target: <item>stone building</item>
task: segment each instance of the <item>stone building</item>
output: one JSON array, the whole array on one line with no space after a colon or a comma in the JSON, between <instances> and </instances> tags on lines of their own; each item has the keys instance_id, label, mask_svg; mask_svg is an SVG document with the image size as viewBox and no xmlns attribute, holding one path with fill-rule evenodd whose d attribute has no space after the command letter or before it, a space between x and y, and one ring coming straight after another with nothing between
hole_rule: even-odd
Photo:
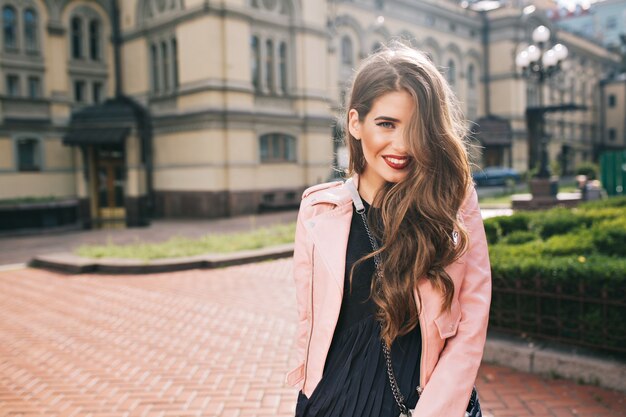
<instances>
[{"instance_id":1,"label":"stone building","mask_svg":"<svg viewBox=\"0 0 626 417\"><path fill-rule=\"evenodd\" d=\"M593 147L600 139L601 81L616 68L620 58L588 40L555 29L544 13L508 6L483 13L450 1L362 0L123 0L0 0L3 27L0 37L0 196L1 229L10 229L28 216L15 214L20 202L28 202L34 213L43 207L39 225L51 226L78 220L85 227L146 224L151 217L220 217L297 204L303 188L331 177L338 149L336 124L350 79L359 61L391 38L401 38L428 53L454 87L468 119L485 127L476 138L484 148L475 158L478 165L507 165L526 171L529 159L523 110L537 97L536 88L516 73L514 58L538 23L552 27L555 40L566 44L572 53L571 65L545 87L548 103L587 102L587 110L573 114L553 114L548 122L552 159L564 159L564 173L570 173L578 162L594 158ZM63 207L65 215L49 220L51 206ZM497 120L507 128L489 132L490 120ZM34 220L19 227L36 227Z\"/></svg>"}]
</instances>

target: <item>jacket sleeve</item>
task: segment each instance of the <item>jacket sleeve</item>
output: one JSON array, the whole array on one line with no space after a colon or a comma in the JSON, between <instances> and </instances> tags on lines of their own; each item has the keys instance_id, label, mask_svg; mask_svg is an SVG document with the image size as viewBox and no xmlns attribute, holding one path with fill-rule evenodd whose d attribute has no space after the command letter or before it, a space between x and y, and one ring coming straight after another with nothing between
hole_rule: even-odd
<instances>
[{"instance_id":1,"label":"jacket sleeve","mask_svg":"<svg viewBox=\"0 0 626 417\"><path fill-rule=\"evenodd\" d=\"M306 217L307 208L305 202L302 202L297 221L295 237L293 264L293 276L295 283L298 318L295 345L298 362L297 367L292 370L287 374L286 383L291 386L297 386L302 389L302 383L304 379L304 368L306 345L309 328L308 324L309 320L309 308L310 290L312 273L311 252L311 247L304 224Z\"/></svg>"},{"instance_id":2,"label":"jacket sleeve","mask_svg":"<svg viewBox=\"0 0 626 417\"><path fill-rule=\"evenodd\" d=\"M473 187L461 210L461 215L469 234L469 249L461 258L465 265L465 273L460 285L458 297L461 312L461 316L456 335L448 339L430 378L422 393L415 410L415 415L422 417L463 417L466 410L482 358L486 337L491 299L491 272L486 237L477 197L476 191Z\"/></svg>"}]
</instances>

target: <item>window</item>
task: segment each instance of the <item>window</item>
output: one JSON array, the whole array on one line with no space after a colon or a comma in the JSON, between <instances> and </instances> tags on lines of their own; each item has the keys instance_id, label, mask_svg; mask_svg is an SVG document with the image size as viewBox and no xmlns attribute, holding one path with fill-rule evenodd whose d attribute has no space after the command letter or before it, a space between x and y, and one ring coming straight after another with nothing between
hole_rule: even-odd
<instances>
[{"instance_id":1,"label":"window","mask_svg":"<svg viewBox=\"0 0 626 417\"><path fill-rule=\"evenodd\" d=\"M83 81L75 81L74 84L74 101L78 103L83 103L85 100L85 82Z\"/></svg>"},{"instance_id":2,"label":"window","mask_svg":"<svg viewBox=\"0 0 626 417\"><path fill-rule=\"evenodd\" d=\"M281 90L283 94L287 94L287 47L285 42L281 42L279 50L279 54L280 86Z\"/></svg>"},{"instance_id":3,"label":"window","mask_svg":"<svg viewBox=\"0 0 626 417\"><path fill-rule=\"evenodd\" d=\"M475 68L473 64L469 64L467 73L468 83L468 84L470 88L474 88L476 86L475 73Z\"/></svg>"},{"instance_id":4,"label":"window","mask_svg":"<svg viewBox=\"0 0 626 417\"><path fill-rule=\"evenodd\" d=\"M152 86L153 92L159 92L159 76L160 72L159 69L158 48L154 43L151 47L151 54L152 76Z\"/></svg>"},{"instance_id":5,"label":"window","mask_svg":"<svg viewBox=\"0 0 626 417\"><path fill-rule=\"evenodd\" d=\"M274 91L274 49L272 40L267 40L266 45L266 54L267 52L266 61L266 84L269 91Z\"/></svg>"},{"instance_id":6,"label":"window","mask_svg":"<svg viewBox=\"0 0 626 417\"><path fill-rule=\"evenodd\" d=\"M18 171L39 171L41 168L40 163L41 159L40 154L40 144L37 139L30 138L26 139L21 139L17 141L18 167Z\"/></svg>"},{"instance_id":7,"label":"window","mask_svg":"<svg viewBox=\"0 0 626 417\"><path fill-rule=\"evenodd\" d=\"M376 53L381 49L383 45L380 41L376 41L372 46L372 48L371 50L372 54Z\"/></svg>"},{"instance_id":8,"label":"window","mask_svg":"<svg viewBox=\"0 0 626 417\"><path fill-rule=\"evenodd\" d=\"M615 128L611 128L609 129L608 130L608 136L609 140L613 141L616 140L617 136L617 132Z\"/></svg>"},{"instance_id":9,"label":"window","mask_svg":"<svg viewBox=\"0 0 626 417\"><path fill-rule=\"evenodd\" d=\"M608 97L608 105L610 108L614 108L616 105L616 95L614 94L610 94Z\"/></svg>"},{"instance_id":10,"label":"window","mask_svg":"<svg viewBox=\"0 0 626 417\"><path fill-rule=\"evenodd\" d=\"M21 95L19 77L16 75L7 75L6 82L6 87L7 95L11 96L12 97L17 97Z\"/></svg>"},{"instance_id":11,"label":"window","mask_svg":"<svg viewBox=\"0 0 626 417\"><path fill-rule=\"evenodd\" d=\"M171 52L173 64L172 63L173 79L173 83L175 89L179 86L178 61L177 39L172 39L171 44Z\"/></svg>"},{"instance_id":12,"label":"window","mask_svg":"<svg viewBox=\"0 0 626 417\"><path fill-rule=\"evenodd\" d=\"M349 66L351 66L354 64L353 53L353 47L352 40L347 36L343 36L341 42L341 50L342 64Z\"/></svg>"},{"instance_id":13,"label":"window","mask_svg":"<svg viewBox=\"0 0 626 417\"><path fill-rule=\"evenodd\" d=\"M76 59L81 59L83 56L83 42L82 23L82 19L78 17L73 17L71 20L71 27L72 57Z\"/></svg>"},{"instance_id":14,"label":"window","mask_svg":"<svg viewBox=\"0 0 626 417\"><path fill-rule=\"evenodd\" d=\"M39 77L31 76L32 77L28 77L28 94L29 98L34 99L40 98L41 96L41 84L40 79Z\"/></svg>"},{"instance_id":15,"label":"window","mask_svg":"<svg viewBox=\"0 0 626 417\"><path fill-rule=\"evenodd\" d=\"M614 29L617 28L617 17L615 16L611 16L607 18L606 23L606 28L610 30L610 29Z\"/></svg>"},{"instance_id":16,"label":"window","mask_svg":"<svg viewBox=\"0 0 626 417\"><path fill-rule=\"evenodd\" d=\"M94 19L90 21L89 26L89 42L90 56L91 60L97 61L100 60L100 25L99 21Z\"/></svg>"},{"instance_id":17,"label":"window","mask_svg":"<svg viewBox=\"0 0 626 417\"><path fill-rule=\"evenodd\" d=\"M15 8L9 6L5 6L2 13L3 21L4 49L13 49L17 48L17 30L16 13Z\"/></svg>"},{"instance_id":18,"label":"window","mask_svg":"<svg viewBox=\"0 0 626 417\"><path fill-rule=\"evenodd\" d=\"M448 81L451 86L454 86L456 82L456 66L454 61L449 59L448 64L448 74L447 72L448 77Z\"/></svg>"},{"instance_id":19,"label":"window","mask_svg":"<svg viewBox=\"0 0 626 417\"><path fill-rule=\"evenodd\" d=\"M35 11L31 9L26 9L24 12L24 34L26 50L30 52L34 52L38 50L37 33L37 15Z\"/></svg>"},{"instance_id":20,"label":"window","mask_svg":"<svg viewBox=\"0 0 626 417\"><path fill-rule=\"evenodd\" d=\"M161 44L161 50L163 74L163 86L165 91L169 90L169 64L170 66L169 59L169 53L166 42L163 41Z\"/></svg>"},{"instance_id":21,"label":"window","mask_svg":"<svg viewBox=\"0 0 626 417\"><path fill-rule=\"evenodd\" d=\"M102 100L102 94L103 86L101 82L94 82L92 85L92 101L95 103L100 103Z\"/></svg>"},{"instance_id":22,"label":"window","mask_svg":"<svg viewBox=\"0 0 626 417\"><path fill-rule=\"evenodd\" d=\"M261 136L260 141L260 156L261 162L271 163L274 162L296 162L296 140L294 136L277 133L272 133Z\"/></svg>"},{"instance_id":23,"label":"window","mask_svg":"<svg viewBox=\"0 0 626 417\"><path fill-rule=\"evenodd\" d=\"M252 81L255 91L259 91L261 86L260 85L260 50L259 39L256 35L251 38L251 66L251 73Z\"/></svg>"}]
</instances>

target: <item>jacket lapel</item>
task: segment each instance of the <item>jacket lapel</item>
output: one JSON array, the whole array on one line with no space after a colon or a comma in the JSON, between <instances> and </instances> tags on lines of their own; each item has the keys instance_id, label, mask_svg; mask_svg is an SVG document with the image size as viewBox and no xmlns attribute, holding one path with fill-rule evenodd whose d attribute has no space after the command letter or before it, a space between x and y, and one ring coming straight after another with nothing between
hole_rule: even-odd
<instances>
[{"instance_id":1,"label":"jacket lapel","mask_svg":"<svg viewBox=\"0 0 626 417\"><path fill-rule=\"evenodd\" d=\"M345 203L332 210L327 211L317 216L311 218L306 224L308 230L312 240L322 261L337 285L341 294L343 293L345 269L346 253L351 221L352 215L352 205Z\"/></svg>"}]
</instances>

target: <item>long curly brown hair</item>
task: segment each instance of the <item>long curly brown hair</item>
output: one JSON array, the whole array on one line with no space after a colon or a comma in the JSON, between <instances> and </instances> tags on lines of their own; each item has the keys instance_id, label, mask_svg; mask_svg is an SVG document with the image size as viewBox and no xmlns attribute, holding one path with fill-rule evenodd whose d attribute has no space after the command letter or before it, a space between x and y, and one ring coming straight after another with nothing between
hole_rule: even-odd
<instances>
[{"instance_id":1,"label":"long curly brown hair","mask_svg":"<svg viewBox=\"0 0 626 417\"><path fill-rule=\"evenodd\" d=\"M406 131L407 150L413 161L411 170L403 181L396 183L386 183L377 193L373 202L380 220L372 221L370 209L370 223L374 233L382 242L379 252L383 261L382 280L379 287L373 279L371 296L378 308L377 318L382 324L382 338L390 346L397 336L406 334L417 326L419 313L413 296L418 280L424 277L443 294L441 311L450 310L455 288L451 278L443 269L463 255L468 245L468 234L457 214L472 183L467 140L467 124L462 115L457 99L443 76L425 54L395 41L364 60L355 75L346 110L356 109L361 123L370 111L376 99L388 93L405 90L412 96L416 107ZM362 174L366 163L360 141L351 135L346 125L344 131L350 157L348 174ZM353 267L375 255L369 254L355 263Z\"/></svg>"}]
</instances>

